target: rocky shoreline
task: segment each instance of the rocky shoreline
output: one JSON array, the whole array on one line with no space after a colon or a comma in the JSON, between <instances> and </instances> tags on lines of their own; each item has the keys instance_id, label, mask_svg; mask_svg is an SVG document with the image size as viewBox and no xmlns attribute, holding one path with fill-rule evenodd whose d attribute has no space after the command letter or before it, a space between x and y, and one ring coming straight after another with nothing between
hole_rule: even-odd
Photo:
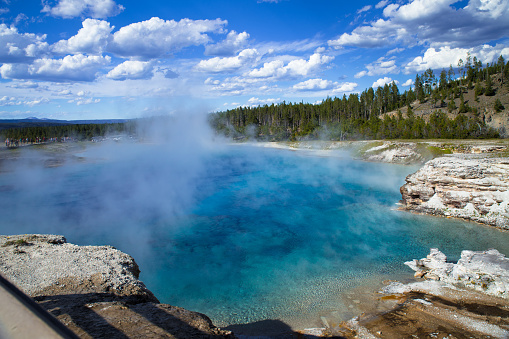
<instances>
[{"instance_id":1,"label":"rocky shoreline","mask_svg":"<svg viewBox=\"0 0 509 339\"><path fill-rule=\"evenodd\" d=\"M437 249L432 249L426 258L405 263L416 272L415 276L418 281L407 284L392 282L381 291L381 301L393 305L389 311L377 314L363 314L328 330L329 334L349 338L509 338L509 259L494 250L476 252L472 251L463 251L457 263L447 262L447 257Z\"/></svg>"},{"instance_id":2,"label":"rocky shoreline","mask_svg":"<svg viewBox=\"0 0 509 339\"><path fill-rule=\"evenodd\" d=\"M67 243L62 235L26 235L0 236L0 272L8 279L52 314L81 338L234 338L231 332L217 328L206 315L165 304L160 304L157 299L138 278L140 271L138 266L132 257L110 246L80 246Z\"/></svg>"},{"instance_id":3,"label":"rocky shoreline","mask_svg":"<svg viewBox=\"0 0 509 339\"><path fill-rule=\"evenodd\" d=\"M139 269L132 257L109 246L79 246L67 243L64 237L53 235L16 235L12 236L0 236L0 272L35 300L81 338L235 338L234 333L215 327L207 316L177 307L160 303L138 278ZM274 338L315 337L359 338L504 338L509 337L509 259L494 249L486 251L463 251L457 263L448 262L445 254L436 249L431 249L430 254L425 258L404 263L415 271L415 281L407 284L391 281L380 292L379 302L389 311L361 315L342 323L314 329L301 333L291 332Z\"/></svg>"},{"instance_id":4,"label":"rocky shoreline","mask_svg":"<svg viewBox=\"0 0 509 339\"><path fill-rule=\"evenodd\" d=\"M509 158L505 157L481 158L453 156L436 158L428 162L419 170L406 178L406 184L401 187L403 208L407 210L448 217L454 217L478 222L504 229L509 229Z\"/></svg>"}]
</instances>

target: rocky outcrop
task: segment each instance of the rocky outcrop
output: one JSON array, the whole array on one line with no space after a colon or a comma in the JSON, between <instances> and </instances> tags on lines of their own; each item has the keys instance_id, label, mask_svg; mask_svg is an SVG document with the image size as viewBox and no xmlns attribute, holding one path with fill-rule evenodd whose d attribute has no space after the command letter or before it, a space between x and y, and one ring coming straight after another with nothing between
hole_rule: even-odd
<instances>
[{"instance_id":1,"label":"rocky outcrop","mask_svg":"<svg viewBox=\"0 0 509 339\"><path fill-rule=\"evenodd\" d=\"M425 157L417 148L417 143L391 142L385 141L380 145L370 147L363 151L360 157L363 160L373 162L378 162L402 164L424 163Z\"/></svg>"},{"instance_id":2,"label":"rocky outcrop","mask_svg":"<svg viewBox=\"0 0 509 339\"><path fill-rule=\"evenodd\" d=\"M140 269L132 257L110 246L80 246L67 243L65 237L54 235L18 235L14 236L0 236L0 272L78 335L83 338L190 338L233 337L231 332L222 330L214 326L209 318L205 315L169 305L161 304L139 279Z\"/></svg>"},{"instance_id":3,"label":"rocky outcrop","mask_svg":"<svg viewBox=\"0 0 509 339\"><path fill-rule=\"evenodd\" d=\"M475 252L471 251L463 251L460 260L456 263L448 263L445 254L433 248L426 258L405 263L416 271L417 282L405 284L398 282L391 282L381 292L380 302L388 304L392 308L382 313L361 315L328 330L332 334L348 338L509 338L509 259L495 250Z\"/></svg>"},{"instance_id":4,"label":"rocky outcrop","mask_svg":"<svg viewBox=\"0 0 509 339\"><path fill-rule=\"evenodd\" d=\"M480 158L459 156L453 156L436 158L427 162L421 169L406 178L406 184L401 187L403 208L414 211L436 215L461 218L487 224L509 230L509 158L504 157Z\"/></svg>"},{"instance_id":5,"label":"rocky outcrop","mask_svg":"<svg viewBox=\"0 0 509 339\"><path fill-rule=\"evenodd\" d=\"M504 298L509 299L509 259L495 249L477 252L466 250L462 251L461 257L456 264L448 262L445 254L436 249L431 249L430 254L425 258L404 263L415 271L415 276L421 278L439 281L461 287L474 289L487 294Z\"/></svg>"}]
</instances>

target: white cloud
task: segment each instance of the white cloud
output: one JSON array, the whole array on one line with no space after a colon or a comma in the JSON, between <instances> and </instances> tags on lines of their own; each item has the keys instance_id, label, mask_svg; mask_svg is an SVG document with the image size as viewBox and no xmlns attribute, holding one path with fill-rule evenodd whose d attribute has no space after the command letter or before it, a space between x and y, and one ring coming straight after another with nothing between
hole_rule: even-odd
<instances>
[{"instance_id":1,"label":"white cloud","mask_svg":"<svg viewBox=\"0 0 509 339\"><path fill-rule=\"evenodd\" d=\"M59 82L72 81L93 81L99 69L104 66L110 63L111 59L109 56L87 56L80 54L75 55L70 55L66 56L62 59L51 59L45 58L35 60L33 64L29 65L23 64L3 64L0 68L0 73L4 79L34 79Z\"/></svg>"},{"instance_id":2,"label":"white cloud","mask_svg":"<svg viewBox=\"0 0 509 339\"><path fill-rule=\"evenodd\" d=\"M406 49L404 48L396 48L389 50L386 54L386 55L390 55L399 53L404 51Z\"/></svg>"},{"instance_id":3,"label":"white cloud","mask_svg":"<svg viewBox=\"0 0 509 339\"><path fill-rule=\"evenodd\" d=\"M392 73L399 73L399 70L395 63L395 59L387 60L383 56L376 61L370 64L366 65L367 70L359 72L355 76L355 78L359 78L367 75L370 76L382 75Z\"/></svg>"},{"instance_id":4,"label":"white cloud","mask_svg":"<svg viewBox=\"0 0 509 339\"><path fill-rule=\"evenodd\" d=\"M329 80L325 80L317 78L318 79L310 79L303 82L298 83L293 86L294 89L302 91L323 90L332 88L333 84L333 82Z\"/></svg>"},{"instance_id":5,"label":"white cloud","mask_svg":"<svg viewBox=\"0 0 509 339\"><path fill-rule=\"evenodd\" d=\"M305 77L319 70L320 66L328 63L334 59L335 57L323 55L319 53L315 53L310 56L309 60L299 59L292 60L285 66L283 61L279 60L275 60L264 64L261 68L252 70L249 74L249 76L259 78L276 78L302 76Z\"/></svg>"},{"instance_id":6,"label":"white cloud","mask_svg":"<svg viewBox=\"0 0 509 339\"><path fill-rule=\"evenodd\" d=\"M275 98L261 99L254 97L253 97L248 100L248 104L252 106L267 105L265 104L269 105L274 103L278 103L282 100L279 98Z\"/></svg>"},{"instance_id":7,"label":"white cloud","mask_svg":"<svg viewBox=\"0 0 509 339\"><path fill-rule=\"evenodd\" d=\"M205 33L220 33L227 22L219 19L213 20L197 20L183 19L179 21L169 20L164 20L157 17L154 17L149 20L135 23L123 27L114 33L111 45L108 50L118 55L126 57L139 57L149 59L163 57L170 53L175 52L185 47L201 45L210 41L209 36Z\"/></svg>"},{"instance_id":8,"label":"white cloud","mask_svg":"<svg viewBox=\"0 0 509 339\"><path fill-rule=\"evenodd\" d=\"M215 44L207 45L205 48L205 55L230 56L234 55L238 50L245 46L250 35L246 32L238 33L232 30L228 34L225 40Z\"/></svg>"},{"instance_id":9,"label":"white cloud","mask_svg":"<svg viewBox=\"0 0 509 339\"><path fill-rule=\"evenodd\" d=\"M400 6L399 4L391 4L386 7L385 7L383 11L383 15L386 17L391 17L397 10Z\"/></svg>"},{"instance_id":10,"label":"white cloud","mask_svg":"<svg viewBox=\"0 0 509 339\"><path fill-rule=\"evenodd\" d=\"M344 46L356 46L369 48L372 47L380 47L386 45L388 39L382 34L372 34L372 32L368 32L371 34L363 34L360 29L356 29L350 34L344 33L337 39L328 41L329 46L333 47L338 49Z\"/></svg>"},{"instance_id":11,"label":"white cloud","mask_svg":"<svg viewBox=\"0 0 509 339\"><path fill-rule=\"evenodd\" d=\"M39 84L32 81L14 81L10 84L6 86L10 88L23 89L34 89L39 87Z\"/></svg>"},{"instance_id":12,"label":"white cloud","mask_svg":"<svg viewBox=\"0 0 509 339\"><path fill-rule=\"evenodd\" d=\"M0 24L0 63L16 63L29 62L47 53L48 49L48 45L45 41L47 35L38 35L30 33L22 33L21 35L15 27L9 27L4 24Z\"/></svg>"},{"instance_id":13,"label":"white cloud","mask_svg":"<svg viewBox=\"0 0 509 339\"><path fill-rule=\"evenodd\" d=\"M386 84L390 84L394 82L394 83L398 84L399 82L395 80L394 81L390 78L389 77L379 78L376 82L373 83L371 87L375 88L380 87L386 86L384 85Z\"/></svg>"},{"instance_id":14,"label":"white cloud","mask_svg":"<svg viewBox=\"0 0 509 339\"><path fill-rule=\"evenodd\" d=\"M344 82L346 83L337 84L333 91L333 93L344 93L353 92L358 85L357 83L351 82Z\"/></svg>"},{"instance_id":15,"label":"white cloud","mask_svg":"<svg viewBox=\"0 0 509 339\"><path fill-rule=\"evenodd\" d=\"M99 103L101 100L102 99L87 98L85 99L81 99L73 101L75 102L77 106L84 105Z\"/></svg>"},{"instance_id":16,"label":"white cloud","mask_svg":"<svg viewBox=\"0 0 509 339\"><path fill-rule=\"evenodd\" d=\"M69 18L79 17L83 16L95 18L105 18L117 15L125 9L122 5L118 5L112 0L59 0L55 6L51 6L49 0L43 0L44 7L41 12L44 12L56 17Z\"/></svg>"},{"instance_id":17,"label":"white cloud","mask_svg":"<svg viewBox=\"0 0 509 339\"><path fill-rule=\"evenodd\" d=\"M350 33L344 33L336 39L328 41L329 46L340 49L345 46L354 46L367 48L387 46L399 43L412 46L418 44L436 47L447 45L454 47L469 47L506 37L509 29L509 2L502 0L470 0L467 6L457 9L452 6L458 0L414 0L404 5L390 4L385 7L383 12L386 19L380 19L356 28Z\"/></svg>"},{"instance_id":18,"label":"white cloud","mask_svg":"<svg viewBox=\"0 0 509 339\"><path fill-rule=\"evenodd\" d=\"M111 39L111 32L115 26L110 26L110 23L106 21L93 19L85 19L82 23L83 28L80 29L76 35L67 40L61 40L52 46L53 50L58 53L67 54L83 53L94 54L101 54Z\"/></svg>"},{"instance_id":19,"label":"white cloud","mask_svg":"<svg viewBox=\"0 0 509 339\"><path fill-rule=\"evenodd\" d=\"M107 74L106 76L111 79L116 80L139 79L150 79L153 74L153 66L152 62L148 62L128 60L118 65Z\"/></svg>"},{"instance_id":20,"label":"white cloud","mask_svg":"<svg viewBox=\"0 0 509 339\"><path fill-rule=\"evenodd\" d=\"M30 98L32 99L24 98L20 98L5 96L1 97L0 98L0 106L20 106L25 105L31 107L42 104L48 103L51 101L47 98L40 97L38 98Z\"/></svg>"},{"instance_id":21,"label":"white cloud","mask_svg":"<svg viewBox=\"0 0 509 339\"><path fill-rule=\"evenodd\" d=\"M358 85L357 83L349 82L342 83L334 82L317 78L318 79L310 79L306 81L297 84L293 86L293 89L300 91L327 91L331 90L330 94L335 94L352 92Z\"/></svg>"},{"instance_id":22,"label":"white cloud","mask_svg":"<svg viewBox=\"0 0 509 339\"><path fill-rule=\"evenodd\" d=\"M377 9L379 9L385 7L388 3L390 1L386 0L383 0L379 2L375 5L376 10Z\"/></svg>"},{"instance_id":23,"label":"white cloud","mask_svg":"<svg viewBox=\"0 0 509 339\"><path fill-rule=\"evenodd\" d=\"M412 79L409 79L403 83L402 86L406 87L411 86L415 83L414 82Z\"/></svg>"},{"instance_id":24,"label":"white cloud","mask_svg":"<svg viewBox=\"0 0 509 339\"><path fill-rule=\"evenodd\" d=\"M202 60L197 64L195 68L200 71L217 73L222 72L229 72L237 70L247 64L252 62L259 54L256 49L245 49L238 54L238 56L232 57L226 57L224 58L216 57L206 60Z\"/></svg>"},{"instance_id":25,"label":"white cloud","mask_svg":"<svg viewBox=\"0 0 509 339\"><path fill-rule=\"evenodd\" d=\"M270 62L264 63L263 67L256 69L253 70L248 74L252 77L262 78L273 77L281 77L286 74L286 70L284 68L284 62L280 60L275 60Z\"/></svg>"},{"instance_id":26,"label":"white cloud","mask_svg":"<svg viewBox=\"0 0 509 339\"><path fill-rule=\"evenodd\" d=\"M505 58L509 58L509 47L502 45L497 45L493 47L489 45L483 45L478 47L469 49L461 48L450 48L448 45L437 50L434 48L428 48L423 55L415 58L405 66L405 73L420 72L429 68L434 69L448 68L451 64L455 68L460 58L465 61L467 53L471 54L472 58L475 56L484 63L496 61L501 54Z\"/></svg>"},{"instance_id":27,"label":"white cloud","mask_svg":"<svg viewBox=\"0 0 509 339\"><path fill-rule=\"evenodd\" d=\"M228 77L221 81L217 79L209 78L205 81L205 84L210 86L208 89L216 95L233 95L248 94L252 95L255 93L269 93L273 95L273 93L282 91L276 86L267 86L267 79L263 78L256 78L235 76L233 77Z\"/></svg>"},{"instance_id":28,"label":"white cloud","mask_svg":"<svg viewBox=\"0 0 509 339\"><path fill-rule=\"evenodd\" d=\"M358 14L369 11L372 7L371 5L367 5L357 11L357 15Z\"/></svg>"}]
</instances>

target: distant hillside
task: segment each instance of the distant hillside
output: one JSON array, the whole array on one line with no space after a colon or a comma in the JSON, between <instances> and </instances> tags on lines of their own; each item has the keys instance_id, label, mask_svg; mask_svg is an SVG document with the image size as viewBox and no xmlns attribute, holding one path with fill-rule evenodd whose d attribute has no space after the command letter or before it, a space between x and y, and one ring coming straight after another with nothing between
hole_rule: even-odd
<instances>
[{"instance_id":1,"label":"distant hillside","mask_svg":"<svg viewBox=\"0 0 509 339\"><path fill-rule=\"evenodd\" d=\"M493 128L499 132L501 137L505 138L509 137L509 79L504 78L501 74L490 75L494 94L490 96L485 95L484 93L476 95L476 85L463 87L463 99L466 112L460 111L461 101L461 97L445 100L443 106L438 103L433 103L432 98L427 97L424 102L414 101L410 106L415 116L422 117L425 121L429 121L430 115L438 110L445 112L450 119L454 119L459 116L462 115L472 118L478 118L489 127ZM398 110L394 110L385 114L394 117L398 115ZM399 109L406 117L408 110L408 105ZM498 111L494 107L498 99L503 108ZM486 88L486 81L480 81L479 84L481 90ZM449 109L449 107L456 107L456 109ZM449 103L454 100L454 105Z\"/></svg>"},{"instance_id":2,"label":"distant hillside","mask_svg":"<svg viewBox=\"0 0 509 339\"><path fill-rule=\"evenodd\" d=\"M72 121L64 120L42 119L31 117L32 118L20 119L0 119L0 131L5 130L16 128L37 127L57 126L64 125L70 125L93 124L101 124L124 123L130 120L126 119L115 119L93 120L76 120Z\"/></svg>"}]
</instances>

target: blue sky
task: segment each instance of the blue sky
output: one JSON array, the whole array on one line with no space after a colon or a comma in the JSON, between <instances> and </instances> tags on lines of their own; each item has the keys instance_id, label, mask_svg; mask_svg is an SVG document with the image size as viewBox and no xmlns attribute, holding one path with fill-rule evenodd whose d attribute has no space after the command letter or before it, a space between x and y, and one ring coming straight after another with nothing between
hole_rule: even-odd
<instances>
[{"instance_id":1,"label":"blue sky","mask_svg":"<svg viewBox=\"0 0 509 339\"><path fill-rule=\"evenodd\" d=\"M161 114L210 112L242 106L260 105L282 102L318 102L327 97L342 96L396 80L402 92L410 87L416 74L430 68L439 71L457 63L469 53L485 63L496 61L500 55L509 60L509 0L420 0L336 1L314 0L197 0L175 1L157 0L0 0L0 119L35 117L72 120L81 119L134 118Z\"/></svg>"}]
</instances>

